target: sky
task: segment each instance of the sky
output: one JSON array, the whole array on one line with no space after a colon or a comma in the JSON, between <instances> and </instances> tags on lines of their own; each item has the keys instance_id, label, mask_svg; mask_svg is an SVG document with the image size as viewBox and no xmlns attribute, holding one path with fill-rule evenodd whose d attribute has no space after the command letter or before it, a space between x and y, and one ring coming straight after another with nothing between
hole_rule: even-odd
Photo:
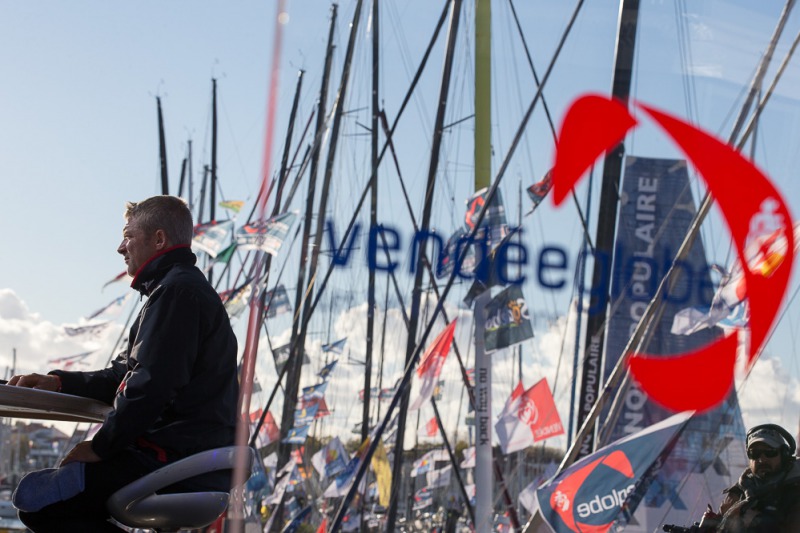
<instances>
[{"instance_id":1,"label":"sky","mask_svg":"<svg viewBox=\"0 0 800 533\"><path fill-rule=\"evenodd\" d=\"M37 2L0 2L0 65L5 75L0 90L0 159L2 163L0 225L0 378L9 373L15 348L17 372L46 371L52 359L91 351L87 365L104 366L139 299L135 294L97 337L68 337L63 328L88 324L86 317L129 291L124 281L103 286L125 268L118 253L125 203L160 193L156 97L160 97L164 114L171 193L177 192L177 177L191 139L193 194L197 195L211 149L211 79L217 79L220 200L244 200L243 218L252 208L264 159L268 88L275 26L275 2L187 0L112 3L90 0L72 3L44 0ZM776 25L783 3L710 0L687 2L642 1L632 97L682 116L724 139L728 136L755 67ZM306 349L313 362L301 385L310 385L324 360L320 345L347 336L348 346L328 394L341 396L327 430L346 432L361 415L352 384L364 370L353 361L364 357L366 281L365 248L360 245L321 305L332 311L314 321ZM331 12L330 2L288 1L279 66L275 141L271 147L272 173L279 163L299 72L304 75L292 152L310 142L297 140L317 101ZM463 217L464 202L472 191L471 61L473 2L465 2L437 181L432 225L448 235ZM545 100L556 126L572 99L588 92L608 93L612 80L617 2L598 0L585 4L544 90ZM343 128L326 217L341 236L369 174L369 122L372 21L364 13L355 46ZM800 411L796 334L800 329L800 304L791 301L761 359L739 389L746 425L778 421L795 432ZM445 2L423 0L381 2L380 100L391 122L412 79ZM546 376L554 391L563 421L567 418L571 366L566 361L574 339L569 290L538 290L533 266L527 288L536 337L523 345L523 381L527 387ZM536 88L507 3L496 3L494 21L492 172L498 171ZM785 196L795 217L800 208L794 181L800 155L800 66L792 61L763 115L752 155ZM431 137L443 60L444 29L394 138L401 173L418 221L430 162ZM508 168L501 189L512 221L531 210L522 189L539 180L552 165L553 139L542 105L537 107ZM572 3L539 0L515 3L538 77L544 75L573 9ZM526 242L534 254L549 244L565 248L573 268L582 230L573 206L555 207L548 201L522 222ZM411 297L410 223L394 163L386 160L381 167L379 222L400 229L400 284L406 306ZM387 290L388 276L378 279L378 293L386 302L386 381L398 378L406 348L398 297ZM268 348L289 341L289 321L285 315L268 323L269 338L260 343L258 375L267 394L275 379ZM328 111L338 89L355 1L339 4ZM731 263L730 238L716 210L701 231L710 262ZM666 157L679 155L654 128L645 124L628 141L628 153ZM496 356L494 406L499 411L517 378L517 357L509 351ZM766 79L770 81L800 26L800 14L792 14ZM447 310L461 320L456 337L468 359L471 313L451 300ZM464 399L454 381L446 388L443 410L464 413ZM298 253L299 243L287 243L273 273ZM291 208L303 210L306 183L302 183ZM746 194L747 186L732 175L730 184ZM695 200L704 191L701 180L694 178ZM587 196L585 182L576 190L579 198ZM286 276L284 284L293 290L297 282ZM795 274L788 297L799 287ZM443 372L455 371L452 356ZM217 217L233 216L217 207Z\"/></svg>"}]
</instances>

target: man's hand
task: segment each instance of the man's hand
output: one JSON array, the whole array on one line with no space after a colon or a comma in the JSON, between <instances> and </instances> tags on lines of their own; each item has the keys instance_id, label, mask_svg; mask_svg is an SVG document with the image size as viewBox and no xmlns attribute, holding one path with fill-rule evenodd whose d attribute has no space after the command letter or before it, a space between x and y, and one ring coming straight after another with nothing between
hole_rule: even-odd
<instances>
[{"instance_id":1,"label":"man's hand","mask_svg":"<svg viewBox=\"0 0 800 533\"><path fill-rule=\"evenodd\" d=\"M21 375L23 376L15 375L9 380L8 385L13 386L17 386L44 390L58 392L61 386L61 381L59 377L54 375L42 375L34 373L35 374Z\"/></svg>"},{"instance_id":2,"label":"man's hand","mask_svg":"<svg viewBox=\"0 0 800 533\"><path fill-rule=\"evenodd\" d=\"M91 449L91 441L83 441L70 450L62 461L60 467L72 462L82 462L86 463L97 462L103 460Z\"/></svg>"}]
</instances>

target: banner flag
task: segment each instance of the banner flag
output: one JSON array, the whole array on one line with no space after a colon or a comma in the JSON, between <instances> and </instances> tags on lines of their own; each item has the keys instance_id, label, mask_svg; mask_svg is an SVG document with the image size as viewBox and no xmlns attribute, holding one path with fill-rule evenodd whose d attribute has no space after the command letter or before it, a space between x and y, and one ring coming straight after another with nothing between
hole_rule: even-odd
<instances>
[{"instance_id":1,"label":"banner flag","mask_svg":"<svg viewBox=\"0 0 800 533\"><path fill-rule=\"evenodd\" d=\"M347 340L347 336L341 339L329 344L323 344L321 348L324 353L332 352L338 354L342 354L345 345Z\"/></svg>"},{"instance_id":2,"label":"banner flag","mask_svg":"<svg viewBox=\"0 0 800 533\"><path fill-rule=\"evenodd\" d=\"M450 483L452 472L452 465L449 464L440 469L427 471L426 475L427 487L430 489L440 488L448 486Z\"/></svg>"},{"instance_id":3,"label":"banner flag","mask_svg":"<svg viewBox=\"0 0 800 533\"><path fill-rule=\"evenodd\" d=\"M638 504L661 465L664 457L669 453L693 412L683 412L675 415L642 431L621 439L574 463L536 491L536 500L542 516L555 533L578 533L590 530L597 533L605 533L615 525L623 525L627 518L634 513Z\"/></svg>"},{"instance_id":4,"label":"banner flag","mask_svg":"<svg viewBox=\"0 0 800 533\"><path fill-rule=\"evenodd\" d=\"M113 300L108 304L102 308L96 311L86 318L86 320L91 320L103 314L110 317L115 317L120 313L124 305L133 293L130 292Z\"/></svg>"},{"instance_id":5,"label":"banner flag","mask_svg":"<svg viewBox=\"0 0 800 533\"><path fill-rule=\"evenodd\" d=\"M517 386L507 402L495 427L503 454L507 454L527 448L535 443L548 438L564 434L564 430L546 378L545 377L528 389L523 391L521 381Z\"/></svg>"},{"instance_id":6,"label":"banner flag","mask_svg":"<svg viewBox=\"0 0 800 533\"><path fill-rule=\"evenodd\" d=\"M292 428L289 432L286 438L282 440L283 443L292 444L304 444L308 435L310 424L305 426Z\"/></svg>"},{"instance_id":7,"label":"banner flag","mask_svg":"<svg viewBox=\"0 0 800 533\"><path fill-rule=\"evenodd\" d=\"M239 213L242 207L244 206L245 202L240 200L230 200L228 201L221 201L218 205L223 208L233 211L235 213Z\"/></svg>"},{"instance_id":8,"label":"banner flag","mask_svg":"<svg viewBox=\"0 0 800 533\"><path fill-rule=\"evenodd\" d=\"M454 335L455 327L457 320L453 320L437 337L424 353L417 369L417 375L421 381L420 391L419 394L409 408L409 410L417 410L426 401L430 399L438 382L440 373L451 347Z\"/></svg>"},{"instance_id":9,"label":"banner flag","mask_svg":"<svg viewBox=\"0 0 800 533\"><path fill-rule=\"evenodd\" d=\"M267 291L262 294L264 305L265 318L273 318L279 314L292 311L292 307L287 293L283 285L277 285L275 288Z\"/></svg>"},{"instance_id":10,"label":"banner flag","mask_svg":"<svg viewBox=\"0 0 800 533\"><path fill-rule=\"evenodd\" d=\"M58 365L58 369L65 370L71 370L72 365L84 366L90 364L85 361L86 357L95 352L93 351L89 351L73 355L54 358L47 360L46 362L51 365Z\"/></svg>"},{"instance_id":11,"label":"banner flag","mask_svg":"<svg viewBox=\"0 0 800 533\"><path fill-rule=\"evenodd\" d=\"M552 168L545 175L542 180L532 185L526 189L529 196L533 204L531 211L529 213L533 212L550 191L552 187Z\"/></svg>"},{"instance_id":12,"label":"banner flag","mask_svg":"<svg viewBox=\"0 0 800 533\"><path fill-rule=\"evenodd\" d=\"M428 507L432 505L432 494L431 490L426 487L422 488L414 493L412 509L415 510L420 510Z\"/></svg>"},{"instance_id":13,"label":"banner flag","mask_svg":"<svg viewBox=\"0 0 800 533\"><path fill-rule=\"evenodd\" d=\"M305 407L298 409L296 409L294 413L294 427L297 428L310 425L316 417L319 404L306 408Z\"/></svg>"},{"instance_id":14,"label":"banner flag","mask_svg":"<svg viewBox=\"0 0 800 533\"><path fill-rule=\"evenodd\" d=\"M326 381L328 380L336 365L339 359L336 359L326 365L322 368L317 376Z\"/></svg>"},{"instance_id":15,"label":"banner flag","mask_svg":"<svg viewBox=\"0 0 800 533\"><path fill-rule=\"evenodd\" d=\"M392 481L392 469L383 442L379 440L371 460L371 465L375 474L377 483L379 504L387 509L390 504L391 489Z\"/></svg>"},{"instance_id":16,"label":"banner flag","mask_svg":"<svg viewBox=\"0 0 800 533\"><path fill-rule=\"evenodd\" d=\"M92 337L97 337L110 325L111 321L101 322L101 323L85 325L86 326L72 327L64 326L64 330L67 335L72 337L77 336L84 335Z\"/></svg>"},{"instance_id":17,"label":"banner flag","mask_svg":"<svg viewBox=\"0 0 800 533\"><path fill-rule=\"evenodd\" d=\"M272 352L276 369L276 373L280 375L290 355L291 343L286 344L273 349ZM303 360L302 364L309 364L310 360L307 354L304 351L303 356Z\"/></svg>"},{"instance_id":18,"label":"banner flag","mask_svg":"<svg viewBox=\"0 0 800 533\"><path fill-rule=\"evenodd\" d=\"M127 271L125 270L120 273L110 280L103 284L101 291L105 289L105 287L113 283L117 282L121 280L127 276Z\"/></svg>"},{"instance_id":19,"label":"banner flag","mask_svg":"<svg viewBox=\"0 0 800 533\"><path fill-rule=\"evenodd\" d=\"M485 337L485 348L487 353L517 344L533 337L533 330L526 303L520 285L511 285L492 299L486 307L486 320L484 333Z\"/></svg>"},{"instance_id":20,"label":"banner flag","mask_svg":"<svg viewBox=\"0 0 800 533\"><path fill-rule=\"evenodd\" d=\"M265 417L259 433L259 439L260 447L264 447L273 442L276 442L280 437L280 430L276 423L272 413L268 411ZM255 425L261 417L263 410L260 408L250 414L251 430L254 429Z\"/></svg>"},{"instance_id":21,"label":"banner flag","mask_svg":"<svg viewBox=\"0 0 800 533\"><path fill-rule=\"evenodd\" d=\"M311 463L322 478L330 478L336 476L345 469L350 459L350 457L338 436L332 439L316 453L312 456Z\"/></svg>"},{"instance_id":22,"label":"banner flag","mask_svg":"<svg viewBox=\"0 0 800 533\"><path fill-rule=\"evenodd\" d=\"M234 224L232 220L227 220L219 222L214 221L198 224L194 227L194 235L192 241L192 249L207 253L210 257L214 258L231 244L231 238L233 234Z\"/></svg>"},{"instance_id":23,"label":"banner flag","mask_svg":"<svg viewBox=\"0 0 800 533\"><path fill-rule=\"evenodd\" d=\"M418 437L436 437L438 434L438 426L436 418L432 417L429 421L422 425L418 431Z\"/></svg>"},{"instance_id":24,"label":"banner flag","mask_svg":"<svg viewBox=\"0 0 800 533\"><path fill-rule=\"evenodd\" d=\"M249 303L253 287L252 278L247 280L241 286L231 289L225 290L219 293L221 299L230 318L237 318L246 309Z\"/></svg>"},{"instance_id":25,"label":"banner flag","mask_svg":"<svg viewBox=\"0 0 800 533\"><path fill-rule=\"evenodd\" d=\"M286 212L264 221L254 221L239 228L236 232L236 242L242 250L261 250L273 256L277 254L297 216L296 212Z\"/></svg>"},{"instance_id":26,"label":"banner flag","mask_svg":"<svg viewBox=\"0 0 800 533\"><path fill-rule=\"evenodd\" d=\"M470 468L474 468L476 465L476 447L474 446L463 449L463 459L459 465L459 467L463 469Z\"/></svg>"}]
</instances>

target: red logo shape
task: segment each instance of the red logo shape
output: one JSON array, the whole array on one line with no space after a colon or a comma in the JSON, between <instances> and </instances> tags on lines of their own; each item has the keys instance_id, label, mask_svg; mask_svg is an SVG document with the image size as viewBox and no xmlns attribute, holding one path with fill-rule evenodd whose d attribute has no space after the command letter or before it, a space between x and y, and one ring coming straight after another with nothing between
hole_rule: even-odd
<instances>
[{"instance_id":1,"label":"red logo shape","mask_svg":"<svg viewBox=\"0 0 800 533\"><path fill-rule=\"evenodd\" d=\"M611 526L613 522L599 525L582 523L575 520L575 497L578 491L585 481L600 464L611 468L632 479L634 475L633 468L626 454L618 449L608 455L597 459L589 463L558 483L550 498L550 505L569 528L574 532L587 533L605 533Z\"/></svg>"},{"instance_id":2,"label":"red logo shape","mask_svg":"<svg viewBox=\"0 0 800 533\"><path fill-rule=\"evenodd\" d=\"M794 237L791 217L783 197L766 176L732 147L685 121L638 102L637 106L653 119L679 147L701 175L728 225L744 275L750 311L749 339L746 366L752 368L774 323L788 286L794 258ZM707 410L723 401L733 385L737 345L747 341L745 331L739 331L722 338L694 352L668 357L633 353L629 361L630 370L645 392L655 401L673 410ZM558 206L587 170L602 153L618 144L637 122L622 102L599 95L586 95L577 99L567 112L559 134L555 165L552 172L554 201ZM761 246L760 257L756 261L746 256L745 250L760 242L780 242L779 246ZM737 184L746 184L746 192L741 188Z\"/></svg>"}]
</instances>

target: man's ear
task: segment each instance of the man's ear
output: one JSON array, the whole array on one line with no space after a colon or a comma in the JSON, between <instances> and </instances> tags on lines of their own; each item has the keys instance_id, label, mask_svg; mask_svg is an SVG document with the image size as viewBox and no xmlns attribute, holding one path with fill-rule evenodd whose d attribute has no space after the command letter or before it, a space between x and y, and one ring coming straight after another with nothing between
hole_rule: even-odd
<instances>
[{"instance_id":1,"label":"man's ear","mask_svg":"<svg viewBox=\"0 0 800 533\"><path fill-rule=\"evenodd\" d=\"M155 241L156 249L160 251L166 249L168 246L168 240L165 232L162 228L155 231Z\"/></svg>"}]
</instances>

